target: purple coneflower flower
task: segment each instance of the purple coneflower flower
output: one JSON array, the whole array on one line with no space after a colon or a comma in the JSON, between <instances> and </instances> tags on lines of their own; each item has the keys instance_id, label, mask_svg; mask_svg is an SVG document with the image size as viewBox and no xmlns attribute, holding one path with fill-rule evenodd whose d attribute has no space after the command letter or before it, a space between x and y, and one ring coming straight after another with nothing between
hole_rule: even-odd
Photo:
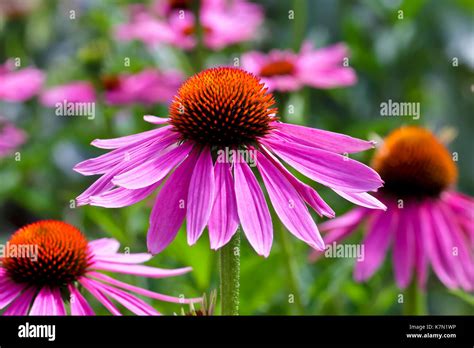
<instances>
[{"instance_id":1,"label":"purple coneflower flower","mask_svg":"<svg viewBox=\"0 0 474 348\"><path fill-rule=\"evenodd\" d=\"M122 315L112 300L138 315L155 315L159 314L153 307L129 292L132 292L150 298L176 303L186 303L197 302L202 299L186 299L169 296L147 290L122 282L102 273L104 271L154 278L165 278L185 274L192 268L164 269L140 265L151 258L151 254L118 254L119 244L116 240L105 238L89 242L77 228L61 221L47 220L27 225L13 234L5 249L7 254L1 259L0 274L0 310L6 308L3 315L81 315L94 315L92 308L79 289L80 285L86 290L114 315ZM29 254L18 254L18 250L29 250ZM68 302L69 311L65 310Z\"/></svg>"},{"instance_id":2,"label":"purple coneflower flower","mask_svg":"<svg viewBox=\"0 0 474 348\"><path fill-rule=\"evenodd\" d=\"M324 243L306 205L310 205L318 214L333 217L334 213L316 191L293 176L283 165L277 156L309 178L333 189L348 200L375 208L385 207L365 191L376 191L382 184L379 175L369 167L343 155L373 148L373 143L340 134L278 122L274 99L257 77L240 69L227 67L206 70L188 79L181 87L171 103L167 119L145 115L146 121L156 124L167 124L163 127L137 134L111 140L95 140L91 143L96 147L113 150L109 153L80 163L73 169L84 175L103 175L76 199L79 205L87 204L106 207L121 207L133 204L145 198L161 186L151 214L147 248L153 253L161 252L175 237L185 218L187 222L188 244L194 244L208 225L211 249L217 249L226 244L241 225L250 243L259 255L269 256L273 237L272 221L265 197L251 166L256 165L262 177L276 213L291 233L318 250L324 249Z\"/></svg>"},{"instance_id":3,"label":"purple coneflower flower","mask_svg":"<svg viewBox=\"0 0 474 348\"><path fill-rule=\"evenodd\" d=\"M327 47L318 49L314 49L312 44L308 41L303 44L301 51L298 54L291 51L274 50L267 54L256 52L248 52L242 56L242 67L247 70L262 78L262 80L268 87L270 91L294 91L306 86L317 88L331 88L343 86L349 86L355 84L357 80L356 74L352 68L343 65L343 61L349 54L346 46L341 43Z\"/></svg>"},{"instance_id":4,"label":"purple coneflower flower","mask_svg":"<svg viewBox=\"0 0 474 348\"><path fill-rule=\"evenodd\" d=\"M109 75L102 78L103 87L105 88L105 99L107 104L125 104L136 103L151 104L168 102L175 94L180 85L183 81L183 77L181 73L174 71L161 71L154 69L147 69L135 74Z\"/></svg>"},{"instance_id":5,"label":"purple coneflower flower","mask_svg":"<svg viewBox=\"0 0 474 348\"><path fill-rule=\"evenodd\" d=\"M37 94L43 84L44 78L44 73L35 68L29 67L20 70L16 70L12 60L8 60L2 65L0 65L0 100L12 102L19 102L27 100Z\"/></svg>"},{"instance_id":6,"label":"purple coneflower flower","mask_svg":"<svg viewBox=\"0 0 474 348\"><path fill-rule=\"evenodd\" d=\"M75 81L67 84L58 86L52 87L42 92L40 96L40 101L43 105L48 106L54 106L58 103L61 103L65 100L72 103L81 102L94 102L96 99L95 91L93 86L90 82L84 81Z\"/></svg>"},{"instance_id":7,"label":"purple coneflower flower","mask_svg":"<svg viewBox=\"0 0 474 348\"><path fill-rule=\"evenodd\" d=\"M26 138L26 134L21 130L17 128L10 122L0 116L0 158L4 157L10 154L15 151L18 147L24 143Z\"/></svg>"},{"instance_id":8,"label":"purple coneflower flower","mask_svg":"<svg viewBox=\"0 0 474 348\"><path fill-rule=\"evenodd\" d=\"M365 224L366 234L363 243L365 252L364 259L356 263L354 274L355 280L364 281L371 277L382 263L389 247L393 244L393 265L396 283L401 288L405 288L415 276L420 287L424 288L427 280L429 263L442 283L451 288L462 288L469 291L474 289L474 223L473 219L474 199L455 191L453 187L457 177L457 169L450 154L431 132L423 128L411 126L398 129L388 136L374 158L373 167L378 171L385 182L385 186L376 196L388 206L387 211L375 211L362 208L358 208L336 219L321 224L321 230L327 232L324 239L326 243L339 242L355 232L361 224ZM312 252L311 259L318 258L318 253Z\"/></svg>"},{"instance_id":9,"label":"purple coneflower flower","mask_svg":"<svg viewBox=\"0 0 474 348\"><path fill-rule=\"evenodd\" d=\"M151 46L162 43L173 45L185 49L192 49L197 44L196 33L196 19L191 9L192 1L157 1L151 10L133 7L130 23L120 25L116 31L116 35L119 40L130 40L137 39ZM223 0L202 0L200 6L200 24L203 30L203 42L209 49L218 50L230 45L249 40L255 37L255 33L263 20L263 12L261 6L242 0L227 1Z\"/></svg>"}]
</instances>

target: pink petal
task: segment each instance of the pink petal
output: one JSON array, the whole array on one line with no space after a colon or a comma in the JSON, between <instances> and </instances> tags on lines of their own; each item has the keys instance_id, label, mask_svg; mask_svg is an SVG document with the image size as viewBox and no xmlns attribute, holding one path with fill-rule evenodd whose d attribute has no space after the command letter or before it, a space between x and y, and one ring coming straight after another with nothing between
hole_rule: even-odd
<instances>
[{"instance_id":1,"label":"pink petal","mask_svg":"<svg viewBox=\"0 0 474 348\"><path fill-rule=\"evenodd\" d=\"M130 274L140 276L152 278L163 278L176 276L184 274L189 272L193 269L191 267L187 267L174 269L164 269L153 267L140 265L124 264L120 264L108 262L100 261L95 261L90 267L91 269L108 271L126 274Z\"/></svg>"},{"instance_id":2,"label":"pink petal","mask_svg":"<svg viewBox=\"0 0 474 348\"><path fill-rule=\"evenodd\" d=\"M122 316L120 312L117 308L100 290L100 285L102 284L87 278L83 277L79 279L79 283L93 295L107 310L114 315L118 316Z\"/></svg>"},{"instance_id":3,"label":"pink petal","mask_svg":"<svg viewBox=\"0 0 474 348\"><path fill-rule=\"evenodd\" d=\"M143 117L145 121L154 124L159 124L157 125L165 124L169 122L169 118L164 118L158 117L151 115L146 115Z\"/></svg>"},{"instance_id":4,"label":"pink petal","mask_svg":"<svg viewBox=\"0 0 474 348\"><path fill-rule=\"evenodd\" d=\"M346 192L334 189L337 194L349 201L360 206L365 207L371 209L376 209L387 210L387 208L384 204L374 197L369 194L365 192L361 193L350 192Z\"/></svg>"},{"instance_id":5,"label":"pink petal","mask_svg":"<svg viewBox=\"0 0 474 348\"><path fill-rule=\"evenodd\" d=\"M279 160L262 146L261 147L261 151L273 164L280 172L284 174L286 178L293 186L298 192L307 204L311 206L320 216L324 216L332 218L336 215L331 208L312 187L309 186L299 180L284 167Z\"/></svg>"},{"instance_id":6,"label":"pink petal","mask_svg":"<svg viewBox=\"0 0 474 348\"><path fill-rule=\"evenodd\" d=\"M188 299L179 297L175 297L166 295L151 291L138 287L119 281L106 275L95 272L90 272L89 275L90 276L126 290L131 291L144 296L162 301L173 303L187 304L201 302L203 298Z\"/></svg>"},{"instance_id":7,"label":"pink petal","mask_svg":"<svg viewBox=\"0 0 474 348\"><path fill-rule=\"evenodd\" d=\"M263 141L269 148L284 160L300 172L313 180L330 187L344 191L357 192L373 191L378 189L383 183L379 175L371 168L359 162L335 153L286 141L273 135L272 138L268 138Z\"/></svg>"},{"instance_id":8,"label":"pink petal","mask_svg":"<svg viewBox=\"0 0 474 348\"><path fill-rule=\"evenodd\" d=\"M93 284L93 286L103 294L114 299L115 300L135 314L140 315L158 315L159 313L152 307L140 299L119 289L113 287L96 281L89 278L89 283Z\"/></svg>"},{"instance_id":9,"label":"pink petal","mask_svg":"<svg viewBox=\"0 0 474 348\"><path fill-rule=\"evenodd\" d=\"M375 144L373 141L367 141L351 137L343 134L297 125L279 122L272 122L272 126L277 128L279 136L302 145L314 147L333 152L342 154L347 153L355 153L374 148Z\"/></svg>"},{"instance_id":10,"label":"pink petal","mask_svg":"<svg viewBox=\"0 0 474 348\"><path fill-rule=\"evenodd\" d=\"M398 218L398 212L395 210L389 210L386 212L379 211L373 212L372 219L369 223L369 229L362 243L364 246L364 260L358 261L356 264L354 271L354 276L357 281L364 281L372 276L381 264L386 254L393 234L397 230Z\"/></svg>"},{"instance_id":11,"label":"pink petal","mask_svg":"<svg viewBox=\"0 0 474 348\"><path fill-rule=\"evenodd\" d=\"M206 147L202 150L194 168L192 176L190 181L188 195L187 218L187 227L188 245L194 245L201 235L210 217L214 196L214 174L213 163L210 149Z\"/></svg>"},{"instance_id":12,"label":"pink petal","mask_svg":"<svg viewBox=\"0 0 474 348\"><path fill-rule=\"evenodd\" d=\"M5 316L27 316L29 308L33 301L34 296L37 291L36 288L31 287L27 289L12 302L8 307L3 314Z\"/></svg>"},{"instance_id":13,"label":"pink petal","mask_svg":"<svg viewBox=\"0 0 474 348\"><path fill-rule=\"evenodd\" d=\"M147 236L147 246L150 253L156 254L162 251L175 237L183 221L186 214L186 205L188 194L190 180L199 154L197 150L193 150L189 156L170 176L158 194L150 218L150 226Z\"/></svg>"},{"instance_id":14,"label":"pink petal","mask_svg":"<svg viewBox=\"0 0 474 348\"><path fill-rule=\"evenodd\" d=\"M114 254L119 250L120 244L117 240L110 238L102 238L89 242L88 245L90 249L94 255L101 255Z\"/></svg>"},{"instance_id":15,"label":"pink petal","mask_svg":"<svg viewBox=\"0 0 474 348\"><path fill-rule=\"evenodd\" d=\"M133 190L120 187L104 192L99 195L90 197L90 205L95 206L99 206L109 208L117 208L129 206L134 204L146 198L158 188L162 182L162 179L156 183L147 187L141 189L137 189Z\"/></svg>"},{"instance_id":16,"label":"pink petal","mask_svg":"<svg viewBox=\"0 0 474 348\"><path fill-rule=\"evenodd\" d=\"M86 300L78 290L74 286L70 284L68 287L70 292L70 308L72 316L88 316L95 315L94 311Z\"/></svg>"},{"instance_id":17,"label":"pink petal","mask_svg":"<svg viewBox=\"0 0 474 348\"><path fill-rule=\"evenodd\" d=\"M95 255L93 256L94 261L101 261L113 263L124 264L134 264L143 263L150 260L152 258L152 254L144 253L124 254L116 253L117 254Z\"/></svg>"},{"instance_id":18,"label":"pink petal","mask_svg":"<svg viewBox=\"0 0 474 348\"><path fill-rule=\"evenodd\" d=\"M115 176L112 181L115 185L130 189L137 189L146 187L155 183L162 179L188 155L191 150L193 145L189 142L186 142L166 152L159 153L153 158L124 173Z\"/></svg>"},{"instance_id":19,"label":"pink petal","mask_svg":"<svg viewBox=\"0 0 474 348\"><path fill-rule=\"evenodd\" d=\"M164 127L147 131L136 134L110 139L94 139L90 144L98 148L107 149L115 149L120 148L134 144L141 141L145 141L155 137L159 138L161 136L166 135L171 126Z\"/></svg>"},{"instance_id":20,"label":"pink petal","mask_svg":"<svg viewBox=\"0 0 474 348\"><path fill-rule=\"evenodd\" d=\"M270 198L274 208L283 223L291 233L308 244L315 249L324 250L325 246L317 228L304 202L296 190L280 171L263 155L259 152L257 164L268 192Z\"/></svg>"},{"instance_id":21,"label":"pink petal","mask_svg":"<svg viewBox=\"0 0 474 348\"><path fill-rule=\"evenodd\" d=\"M413 216L415 217L412 222L413 224L415 258L415 266L417 277L418 284L421 289L425 289L428 273L428 254L426 244L426 239L427 237L423 235L423 230L422 226L424 222L421 214L419 205L414 205L412 209L413 209Z\"/></svg>"},{"instance_id":22,"label":"pink petal","mask_svg":"<svg viewBox=\"0 0 474 348\"><path fill-rule=\"evenodd\" d=\"M29 314L32 315L59 315L61 316L66 315L64 304L59 289L55 288L50 289L49 287L45 286L40 291L37 295L34 301Z\"/></svg>"},{"instance_id":23,"label":"pink petal","mask_svg":"<svg viewBox=\"0 0 474 348\"><path fill-rule=\"evenodd\" d=\"M399 210L399 220L398 227L394 235L393 258L393 263L395 279L399 288L403 289L407 287L411 280L414 264L415 250L413 233L417 233L413 229L413 220L419 218L412 213L411 207L407 204L404 208Z\"/></svg>"},{"instance_id":24,"label":"pink petal","mask_svg":"<svg viewBox=\"0 0 474 348\"><path fill-rule=\"evenodd\" d=\"M216 250L228 243L237 230L239 222L237 211L237 206L233 178L231 172L231 167L229 163L225 162L216 162L214 169L216 195L213 208L209 220L208 226L211 249Z\"/></svg>"},{"instance_id":25,"label":"pink petal","mask_svg":"<svg viewBox=\"0 0 474 348\"><path fill-rule=\"evenodd\" d=\"M17 283L11 280L7 275L2 275L0 282L0 309L4 308L9 304L25 289L25 285Z\"/></svg>"},{"instance_id":26,"label":"pink petal","mask_svg":"<svg viewBox=\"0 0 474 348\"><path fill-rule=\"evenodd\" d=\"M250 243L258 254L268 258L271 249L273 237L273 230L271 216L262 191L255 177L247 163L236 160L234 164L235 191L236 195L238 215L243 229Z\"/></svg>"}]
</instances>

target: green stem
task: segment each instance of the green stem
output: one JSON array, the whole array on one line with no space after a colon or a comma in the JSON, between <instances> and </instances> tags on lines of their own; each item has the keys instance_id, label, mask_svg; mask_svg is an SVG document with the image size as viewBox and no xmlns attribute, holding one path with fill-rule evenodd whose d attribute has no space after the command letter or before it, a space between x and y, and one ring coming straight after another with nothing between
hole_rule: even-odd
<instances>
[{"instance_id":1,"label":"green stem","mask_svg":"<svg viewBox=\"0 0 474 348\"><path fill-rule=\"evenodd\" d=\"M221 307L221 315L239 315L239 301L240 279L240 234L238 230L237 232L226 245L220 249L220 285Z\"/></svg>"},{"instance_id":2,"label":"green stem","mask_svg":"<svg viewBox=\"0 0 474 348\"><path fill-rule=\"evenodd\" d=\"M196 46L194 52L194 61L197 73L204 69L205 58L204 41L204 29L200 21L200 9L201 1L195 1L193 8L193 13L195 17L195 24Z\"/></svg>"},{"instance_id":3,"label":"green stem","mask_svg":"<svg viewBox=\"0 0 474 348\"><path fill-rule=\"evenodd\" d=\"M306 28L308 11L307 6L308 1L304 0L293 0L293 5L294 13L295 17L293 21L293 47L295 51L299 50L304 39Z\"/></svg>"},{"instance_id":4,"label":"green stem","mask_svg":"<svg viewBox=\"0 0 474 348\"><path fill-rule=\"evenodd\" d=\"M278 227L277 227L280 232L280 237L286 270L287 272L289 287L294 299L295 309L296 309L295 313L300 315L304 313L304 308L301 301L302 299L299 283L297 275L297 268L294 257L293 253L293 249L287 232L282 223L278 223Z\"/></svg>"},{"instance_id":5,"label":"green stem","mask_svg":"<svg viewBox=\"0 0 474 348\"><path fill-rule=\"evenodd\" d=\"M406 290L404 302L403 314L407 315L426 315L427 312L426 307L426 296L418 286L416 280L413 280L412 282Z\"/></svg>"}]
</instances>

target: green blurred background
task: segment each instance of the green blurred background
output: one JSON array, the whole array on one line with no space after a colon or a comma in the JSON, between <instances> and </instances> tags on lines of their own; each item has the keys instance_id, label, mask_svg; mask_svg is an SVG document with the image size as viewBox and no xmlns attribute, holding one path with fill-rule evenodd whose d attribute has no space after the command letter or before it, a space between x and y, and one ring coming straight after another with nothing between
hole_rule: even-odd
<instances>
[{"instance_id":1,"label":"green blurred background","mask_svg":"<svg viewBox=\"0 0 474 348\"><path fill-rule=\"evenodd\" d=\"M295 1L259 0L265 9L266 21L255 41L213 52L206 52L206 66L229 64L247 50L298 49L303 39L309 39L319 47L343 40L351 49L350 65L356 70L359 80L353 87L330 90L305 89L290 96L286 102L294 106L294 114L287 114L287 105L278 105L290 122L301 123L362 138L385 135L391 130L409 122L424 125L437 132L451 126L458 134L449 147L459 154L459 190L474 195L473 119L474 67L474 0L339 1L335 0ZM79 227L89 239L113 237L132 252L143 252L146 248L146 234L153 198L127 208L109 209L94 207L70 208L70 202L93 182L94 178L81 176L70 169L79 161L104 153L88 145L92 139L114 137L151 129L142 119L143 114L167 115L165 105L116 107L97 103L95 120L55 117L54 110L40 106L34 98L26 103L0 103L0 113L28 132L28 140L21 150L21 162L10 159L0 160L0 240L3 244L19 226L40 219L60 219ZM188 76L196 70L194 55L172 48L149 50L140 42L118 43L113 39L112 27L126 20L126 6L132 1L39 1L31 13L11 18L0 18L0 63L11 57L21 57L24 65L34 65L47 72L47 85L51 86L79 79L96 81L100 74L137 71L145 67L178 68ZM314 265L307 262L308 248L303 242L289 237L298 274L302 308L291 302L289 281L279 234L275 233L273 249L268 260L258 256L242 238L241 295L241 314L401 314L402 308L396 297L403 292L395 287L389 255L380 271L367 283L359 284L352 280L353 259L323 259ZM171 295L198 296L218 287L217 253L210 250L206 232L196 246L188 247L183 229L169 248L154 258L149 264L164 267L192 266L195 270L187 276L158 280L151 280L130 276L121 277L124 281ZM474 296L457 291L449 291L431 274L428 289L429 314L474 314ZM389 100L421 103L421 118L417 121L404 117L380 117L380 103ZM352 205L319 185L317 189L339 215L349 210ZM182 311L179 305L155 302L157 310L169 314ZM356 159L368 162L373 151L367 151ZM132 58L131 68L123 68L123 57ZM69 9L77 10L76 20L69 20ZM97 313L107 313L97 302L93 302ZM295 20L288 20L289 10L295 10ZM351 241L360 242L362 231ZM403 10L403 19L399 19L399 10Z\"/></svg>"}]
</instances>

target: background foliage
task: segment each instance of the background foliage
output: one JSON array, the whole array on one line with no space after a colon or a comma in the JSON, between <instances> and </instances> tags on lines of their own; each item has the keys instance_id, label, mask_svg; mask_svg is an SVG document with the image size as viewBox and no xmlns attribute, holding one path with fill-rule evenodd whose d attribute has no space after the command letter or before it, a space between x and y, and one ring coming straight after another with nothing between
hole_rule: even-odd
<instances>
[{"instance_id":1,"label":"background foliage","mask_svg":"<svg viewBox=\"0 0 474 348\"><path fill-rule=\"evenodd\" d=\"M298 48L304 37L311 40L319 47L343 40L351 49L350 65L356 70L359 80L354 87L329 90L306 89L290 96L286 102L295 106L295 114L288 114L286 105L278 105L290 121L365 138L378 134L382 136L400 125L410 123L422 124L438 132L445 127L454 127L458 133L450 148L459 154L459 190L474 195L474 164L472 135L474 130L473 106L474 34L474 2L469 0L341 1L329 0L295 1L259 0L266 10L266 21L255 41L214 53L206 52L206 65L231 64L233 59L249 49L261 50ZM0 161L0 239L2 243L20 226L39 219L61 219L76 225L91 239L109 236L117 239L132 252L146 251L146 234L152 198L128 208L108 209L93 207L70 208L70 201L92 183L93 178L81 176L70 169L79 161L104 153L88 145L92 139L114 137L151 129L142 119L143 114L167 115L167 109L164 105L113 107L98 103L95 120L56 117L53 110L41 106L34 100L24 103L0 103L0 114L12 120L29 134L28 142L22 147L20 162L7 159ZM96 81L100 74L141 70L145 67L179 68L189 75L198 69L193 54L170 48L149 51L140 42L118 43L113 40L112 27L126 20L125 8L129 1L64 1L43 1L29 16L0 20L0 63L11 57L21 57L24 65L35 65L47 72L47 85L55 85L78 79ZM307 263L308 246L295 239L291 240L302 293L303 313L289 299L290 289L279 236L276 232L272 252L268 260L257 256L244 237L242 243L241 314L398 314L403 310L396 300L400 291L395 287L389 256L381 270L366 284L357 284L352 279L353 259L326 259L314 264ZM163 267L193 266L194 270L190 275L164 280L148 280L130 276L123 277L127 282L172 295L197 296L217 287L218 266L216 253L210 250L206 233L194 247L188 247L182 230L173 244L149 263ZM445 289L435 277L430 277L428 289L429 312L433 314L474 314L473 296ZM380 117L380 103L388 100L421 102L421 117L417 122L407 117ZM338 214L346 212L352 205L321 187L317 187ZM179 305L155 303L162 313L180 312ZM123 57L131 57L131 68L123 68ZM71 20L68 15L71 8L77 10L77 19ZM288 10L296 11L296 20L288 20ZM371 155L369 151L357 158L367 162ZM95 301L96 313L106 313ZM403 10L403 19L397 18L399 9ZM455 56L460 63L453 67ZM361 232L353 240L360 241Z\"/></svg>"}]
</instances>

